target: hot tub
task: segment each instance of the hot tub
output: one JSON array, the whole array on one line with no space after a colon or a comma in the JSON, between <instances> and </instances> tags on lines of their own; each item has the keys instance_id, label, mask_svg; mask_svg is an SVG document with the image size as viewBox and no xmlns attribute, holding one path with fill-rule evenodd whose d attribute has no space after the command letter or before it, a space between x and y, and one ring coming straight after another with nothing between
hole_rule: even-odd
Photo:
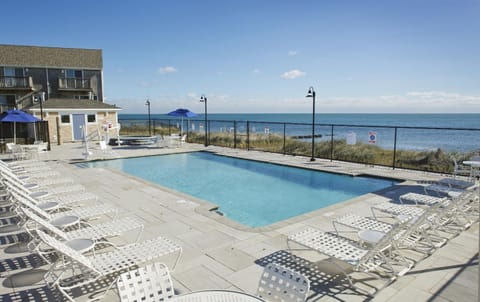
<instances>
[{"instance_id":1,"label":"hot tub","mask_svg":"<svg viewBox=\"0 0 480 302\"><path fill-rule=\"evenodd\" d=\"M120 145L147 145L156 144L158 139L157 136L120 136ZM116 138L111 138L109 141L109 145L116 146L118 146L118 139Z\"/></svg>"}]
</instances>

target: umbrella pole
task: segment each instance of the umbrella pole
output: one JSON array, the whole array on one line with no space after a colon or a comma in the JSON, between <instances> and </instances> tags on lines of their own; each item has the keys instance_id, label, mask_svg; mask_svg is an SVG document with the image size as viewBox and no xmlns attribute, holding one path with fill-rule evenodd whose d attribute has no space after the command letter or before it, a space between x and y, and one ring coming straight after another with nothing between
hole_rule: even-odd
<instances>
[{"instance_id":1,"label":"umbrella pole","mask_svg":"<svg viewBox=\"0 0 480 302\"><path fill-rule=\"evenodd\" d=\"M14 120L14 130L13 128L14 132L13 130L14 134L14 144L16 144L16 123Z\"/></svg>"}]
</instances>

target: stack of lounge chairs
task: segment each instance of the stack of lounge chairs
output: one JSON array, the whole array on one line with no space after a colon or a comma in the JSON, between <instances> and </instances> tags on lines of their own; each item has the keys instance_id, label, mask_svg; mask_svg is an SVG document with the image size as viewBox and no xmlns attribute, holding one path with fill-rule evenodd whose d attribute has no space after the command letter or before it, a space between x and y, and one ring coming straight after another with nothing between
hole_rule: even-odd
<instances>
[{"instance_id":1,"label":"stack of lounge chairs","mask_svg":"<svg viewBox=\"0 0 480 302\"><path fill-rule=\"evenodd\" d=\"M49 287L58 289L68 300L73 301L77 295L91 294L90 290L98 285L100 279L108 281L104 289L103 295L115 284L120 274L135 269L140 265L169 254L177 254L173 267L177 264L182 251L181 247L167 238L159 237L139 242L143 229L143 223L135 218L120 215L116 207L99 201L95 195L87 192L83 186L74 183L72 179L64 177L45 163L37 160L24 160L10 163L0 161L0 236L14 238L8 242L2 241L2 249L11 244L25 244L27 253L39 255L48 266L48 271L43 278ZM128 232L137 232L135 241L119 247L108 240L113 237L120 236Z\"/></svg>"},{"instance_id":2,"label":"stack of lounge chairs","mask_svg":"<svg viewBox=\"0 0 480 302\"><path fill-rule=\"evenodd\" d=\"M383 202L372 207L372 217L365 217L354 214L348 214L333 220L333 231L326 232L310 227L288 236L287 243L292 256L298 256L301 250L314 251L328 258L346 278L352 288L372 296L389 284L412 269L416 263L429 256L455 236L479 220L479 184L477 183L448 178L437 182L424 185L424 191L428 194L407 193L401 196L398 201ZM358 287L351 273L364 273L383 281L380 285L373 286L373 290ZM412 257L413 253L420 257Z\"/></svg>"}]
</instances>

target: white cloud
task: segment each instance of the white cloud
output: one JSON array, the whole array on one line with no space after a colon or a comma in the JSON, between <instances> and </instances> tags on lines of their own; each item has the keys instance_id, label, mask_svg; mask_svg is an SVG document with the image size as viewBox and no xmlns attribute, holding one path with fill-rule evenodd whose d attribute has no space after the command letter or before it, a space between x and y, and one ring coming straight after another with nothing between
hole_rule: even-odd
<instances>
[{"instance_id":1,"label":"white cloud","mask_svg":"<svg viewBox=\"0 0 480 302\"><path fill-rule=\"evenodd\" d=\"M158 72L162 74L174 73L177 72L176 68L175 68L172 66L167 66L159 68Z\"/></svg>"},{"instance_id":2,"label":"white cloud","mask_svg":"<svg viewBox=\"0 0 480 302\"><path fill-rule=\"evenodd\" d=\"M288 56L295 56L299 53L298 52L294 50L290 50L289 52L288 50Z\"/></svg>"},{"instance_id":3,"label":"white cloud","mask_svg":"<svg viewBox=\"0 0 480 302\"><path fill-rule=\"evenodd\" d=\"M414 92L409 92L403 95L388 95L368 97L342 97L326 98L321 101L329 110L329 112L365 112L410 113L463 113L467 112L476 113L480 112L480 96L466 95L440 91L416 91Z\"/></svg>"},{"instance_id":4,"label":"white cloud","mask_svg":"<svg viewBox=\"0 0 480 302\"><path fill-rule=\"evenodd\" d=\"M259 74L260 72L261 71L257 68L256 67L253 71L254 74Z\"/></svg>"},{"instance_id":5,"label":"white cloud","mask_svg":"<svg viewBox=\"0 0 480 302\"><path fill-rule=\"evenodd\" d=\"M289 79L293 79L307 75L306 74L306 73L297 69L293 70L291 70L283 73L281 76L282 78Z\"/></svg>"},{"instance_id":6,"label":"white cloud","mask_svg":"<svg viewBox=\"0 0 480 302\"><path fill-rule=\"evenodd\" d=\"M480 95L466 95L452 92L434 91L417 91L394 95L360 96L350 96L326 97L317 91L316 110L320 113L480 113ZM209 100L209 112L215 113L222 112L229 112L233 113L242 112L252 113L259 112L285 113L300 112L310 113L312 109L311 100L301 95L297 97L272 98L249 96L236 96L220 93L206 93ZM204 104L199 102L200 97L195 91L182 94L157 96L150 92L150 100L152 104L152 113L165 113L177 108L186 107L197 113L204 111ZM123 109L120 113L145 113L145 97L139 98L109 97L108 104L115 104Z\"/></svg>"}]
</instances>

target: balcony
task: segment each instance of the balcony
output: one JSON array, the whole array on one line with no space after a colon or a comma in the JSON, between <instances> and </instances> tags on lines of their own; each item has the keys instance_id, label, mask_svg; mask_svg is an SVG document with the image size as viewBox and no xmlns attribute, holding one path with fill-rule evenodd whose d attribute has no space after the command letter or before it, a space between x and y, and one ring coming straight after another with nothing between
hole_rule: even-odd
<instances>
[{"instance_id":1,"label":"balcony","mask_svg":"<svg viewBox=\"0 0 480 302\"><path fill-rule=\"evenodd\" d=\"M31 77L22 77L4 76L0 76L0 90L32 90L33 88L33 81Z\"/></svg>"},{"instance_id":2,"label":"balcony","mask_svg":"<svg viewBox=\"0 0 480 302\"><path fill-rule=\"evenodd\" d=\"M90 91L91 89L90 81L89 79L77 78L59 78L59 90L72 91Z\"/></svg>"}]
</instances>

